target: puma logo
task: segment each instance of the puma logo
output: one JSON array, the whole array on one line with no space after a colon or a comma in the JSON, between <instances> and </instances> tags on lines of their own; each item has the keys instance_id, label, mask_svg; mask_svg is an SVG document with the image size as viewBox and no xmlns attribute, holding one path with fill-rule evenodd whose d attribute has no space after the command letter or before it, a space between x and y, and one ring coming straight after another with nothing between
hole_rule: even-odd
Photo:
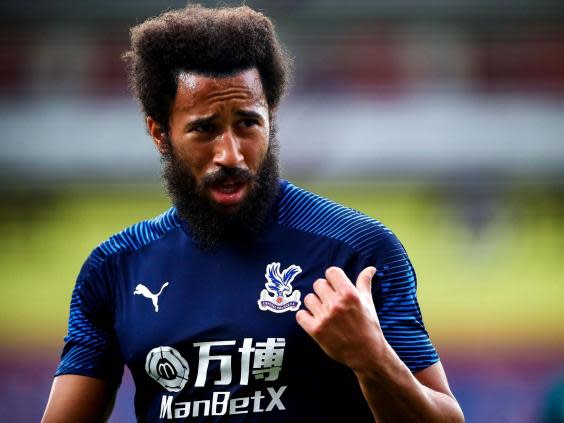
<instances>
[{"instance_id":1,"label":"puma logo","mask_svg":"<svg viewBox=\"0 0 564 423\"><path fill-rule=\"evenodd\" d=\"M141 295L147 298L151 299L152 302L155 309L155 312L158 312L159 308L158 303L158 298L161 294L164 288L165 288L170 284L166 281L162 286L159 292L156 294L151 293L147 287L142 284L138 284L135 289L133 294L136 295Z\"/></svg>"}]
</instances>

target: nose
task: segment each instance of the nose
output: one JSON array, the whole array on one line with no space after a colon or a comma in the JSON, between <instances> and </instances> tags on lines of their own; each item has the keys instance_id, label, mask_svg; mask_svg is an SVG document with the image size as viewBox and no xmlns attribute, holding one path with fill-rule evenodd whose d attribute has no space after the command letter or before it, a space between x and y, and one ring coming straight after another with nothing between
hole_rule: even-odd
<instances>
[{"instance_id":1,"label":"nose","mask_svg":"<svg viewBox=\"0 0 564 423\"><path fill-rule=\"evenodd\" d=\"M216 147L214 153L214 163L216 166L229 167L229 168L240 167L244 161L244 157L241 151L241 146L238 139L231 130L226 130L216 142Z\"/></svg>"}]
</instances>

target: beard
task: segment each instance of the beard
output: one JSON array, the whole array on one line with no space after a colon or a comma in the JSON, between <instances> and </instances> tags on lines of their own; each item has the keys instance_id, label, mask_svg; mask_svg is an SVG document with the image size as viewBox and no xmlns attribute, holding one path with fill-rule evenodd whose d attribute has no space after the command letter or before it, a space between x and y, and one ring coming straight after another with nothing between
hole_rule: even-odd
<instances>
[{"instance_id":1,"label":"beard","mask_svg":"<svg viewBox=\"0 0 564 423\"><path fill-rule=\"evenodd\" d=\"M279 173L278 142L275 135L275 129L271 127L267 152L255 175L247 169L222 167L213 173L206 175L198 182L192 171L175 153L169 137L166 138L167 152L162 155L162 175L171 200L181 218L189 224L195 242L204 250L211 250L223 243L231 242L242 243L250 241L257 235L267 222L273 205L279 193ZM211 185L224 182L228 178L235 178L239 181L248 183L250 189L235 210L227 210L209 198L207 194Z\"/></svg>"}]
</instances>

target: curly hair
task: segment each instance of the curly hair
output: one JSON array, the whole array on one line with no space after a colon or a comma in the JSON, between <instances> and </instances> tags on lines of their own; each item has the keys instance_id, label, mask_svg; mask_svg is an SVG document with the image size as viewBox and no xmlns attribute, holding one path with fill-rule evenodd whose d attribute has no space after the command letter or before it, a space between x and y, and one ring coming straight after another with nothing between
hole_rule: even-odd
<instances>
[{"instance_id":1,"label":"curly hair","mask_svg":"<svg viewBox=\"0 0 564 423\"><path fill-rule=\"evenodd\" d=\"M237 7L206 8L199 5L189 5L184 8L166 12L131 28L130 32L131 42L130 50L124 53L123 58L126 62L129 82L146 116L152 117L167 132L170 109L176 95L179 72L194 72L212 76L225 76L256 67L259 73L270 113L275 110L287 86L291 62L278 40L272 22L264 15L245 6Z\"/></svg>"}]
</instances>

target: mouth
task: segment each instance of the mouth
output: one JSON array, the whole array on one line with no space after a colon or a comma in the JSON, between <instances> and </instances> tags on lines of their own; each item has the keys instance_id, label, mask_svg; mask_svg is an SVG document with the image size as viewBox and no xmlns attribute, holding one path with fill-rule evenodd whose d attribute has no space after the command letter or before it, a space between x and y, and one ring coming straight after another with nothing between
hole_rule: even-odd
<instances>
[{"instance_id":1,"label":"mouth","mask_svg":"<svg viewBox=\"0 0 564 423\"><path fill-rule=\"evenodd\" d=\"M228 179L215 183L210 186L210 193L213 200L217 203L223 206L234 206L239 204L244 197L248 189L248 183L243 181L232 179Z\"/></svg>"}]
</instances>

